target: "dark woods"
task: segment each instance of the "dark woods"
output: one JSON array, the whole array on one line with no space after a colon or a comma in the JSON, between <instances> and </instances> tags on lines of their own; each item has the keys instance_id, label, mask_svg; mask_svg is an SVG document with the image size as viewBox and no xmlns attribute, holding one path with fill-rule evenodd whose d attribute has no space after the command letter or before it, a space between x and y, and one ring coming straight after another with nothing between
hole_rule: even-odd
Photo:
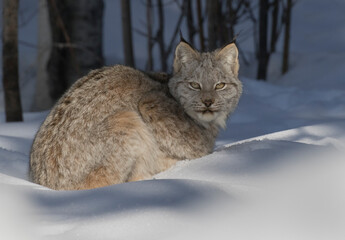
<instances>
[{"instance_id":1,"label":"dark woods","mask_svg":"<svg viewBox=\"0 0 345 240\"><path fill-rule=\"evenodd\" d=\"M173 56L174 48L178 41L180 29L188 42L202 51L211 51L233 41L239 33L237 44L243 64L250 64L245 54L245 49L241 49L241 41L253 37L257 62L257 78L264 81L267 76L267 68L271 54L277 51L282 52L282 73L288 72L291 11L294 0L263 0L257 1L239 0L120 0L122 30L116 31L122 34L124 59L123 64L136 67L134 46L133 40L139 35L146 37L147 58L144 71L169 71L170 62ZM37 77L37 90L42 98L36 98L36 110L47 109L79 78L87 73L92 69L98 68L104 65L102 42L104 0L91 1L87 0L40 0L40 12L44 7L47 14L47 25L51 34L51 45L44 61L38 62L39 68L46 72L46 78ZM4 86L7 121L21 120L22 113L19 96L18 73L17 26L18 0L3 0L3 27L2 31L3 43L3 82ZM137 17L132 14L133 4L140 4L145 12L146 19L141 19L144 27L140 28L133 26L132 21ZM167 7L172 5L179 10L175 19L166 19ZM277 49L277 41L282 34L283 44L282 49ZM167 27L168 22L174 21L174 28ZM245 22L251 27L243 28L241 24ZM41 76L39 69L36 76Z\"/></svg>"},{"instance_id":2,"label":"dark woods","mask_svg":"<svg viewBox=\"0 0 345 240\"><path fill-rule=\"evenodd\" d=\"M18 60L18 0L3 0L3 8L2 19L3 23L2 36L2 42L3 46L2 50L3 64L3 84L5 103L6 121L21 121L23 120L21 103L20 98L19 83Z\"/></svg>"},{"instance_id":3,"label":"dark woods","mask_svg":"<svg viewBox=\"0 0 345 240\"><path fill-rule=\"evenodd\" d=\"M282 31L284 35L282 74L288 70L288 59L290 32L290 28L291 10L294 3L292 0L262 0L258 1L242 0L192 0L178 1L146 0L145 4L147 15L146 24L147 28L146 32L136 29L135 32L147 37L148 45L148 57L146 70L153 70L154 64L152 50L155 44L159 45L160 55L161 71L167 71L167 62L175 44L179 30L185 26L188 33L184 32L185 36L193 46L198 46L201 51L210 51L223 46L235 39L237 35L242 39L250 35L254 37L255 53L258 63L257 74L257 78L261 80L266 80L267 71L270 55L276 51L277 42ZM163 36L164 31L166 31L164 23L164 3L168 4L172 4L172 2L178 6L180 10L180 14L174 28L172 38L166 41ZM152 14L156 11L158 15L158 28L154 32L153 27ZM237 26L246 21L252 23L252 29L242 29ZM240 41L237 42L239 50L243 52ZM242 53L243 61L246 65L248 62ZM130 44L128 41L123 44Z\"/></svg>"},{"instance_id":4,"label":"dark woods","mask_svg":"<svg viewBox=\"0 0 345 240\"><path fill-rule=\"evenodd\" d=\"M261 80L265 80L267 76L267 69L269 61L270 55L276 51L276 47L278 38L284 28L283 58L282 61L282 74L286 73L288 69L289 56L288 51L289 53L290 30L291 12L292 7L295 2L291 0L260 0L259 6L258 29L259 29L257 45L256 50L256 55L258 60L258 64L257 79Z\"/></svg>"},{"instance_id":5,"label":"dark woods","mask_svg":"<svg viewBox=\"0 0 345 240\"><path fill-rule=\"evenodd\" d=\"M84 1L79 0L75 1L67 0L47 0L50 27L52 35L52 42L50 55L47 68L49 77L50 95L56 101L65 91L69 87L79 78L85 75L92 69L100 68L103 64L102 47L103 5L103 1Z\"/></svg>"}]
</instances>

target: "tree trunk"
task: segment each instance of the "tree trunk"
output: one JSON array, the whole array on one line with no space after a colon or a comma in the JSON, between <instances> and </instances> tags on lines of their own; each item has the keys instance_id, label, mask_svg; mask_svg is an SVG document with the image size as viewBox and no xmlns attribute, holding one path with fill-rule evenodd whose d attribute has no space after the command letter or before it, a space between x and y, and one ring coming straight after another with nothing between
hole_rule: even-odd
<instances>
[{"instance_id":1,"label":"tree trunk","mask_svg":"<svg viewBox=\"0 0 345 240\"><path fill-rule=\"evenodd\" d=\"M153 69L153 59L152 52L153 48L152 29L153 22L152 19L152 0L147 0L146 5L146 14L147 24L147 28L148 54L148 59L146 69L148 71L152 71Z\"/></svg>"},{"instance_id":2,"label":"tree trunk","mask_svg":"<svg viewBox=\"0 0 345 240\"><path fill-rule=\"evenodd\" d=\"M234 26L236 25L237 17L238 12L235 11L233 7L233 2L232 0L228 0L227 3L228 11L229 31L229 39L233 40L235 36L234 31ZM242 3L237 3L240 4Z\"/></svg>"},{"instance_id":3,"label":"tree trunk","mask_svg":"<svg viewBox=\"0 0 345 240\"><path fill-rule=\"evenodd\" d=\"M47 70L47 66L51 52L52 48L52 39L50 26L49 21L49 14L47 4L47 0L39 0L38 25L38 39L37 62L37 70L36 87L35 100L33 108L34 111L39 111L46 110L52 107L54 103L49 93L49 87L48 83L49 79L49 75Z\"/></svg>"},{"instance_id":4,"label":"tree trunk","mask_svg":"<svg viewBox=\"0 0 345 240\"><path fill-rule=\"evenodd\" d=\"M161 70L164 72L168 71L167 70L167 60L165 48L164 33L164 17L162 0L157 0L158 10L158 15L159 25L156 37L159 45L160 50L161 66Z\"/></svg>"},{"instance_id":5,"label":"tree trunk","mask_svg":"<svg viewBox=\"0 0 345 240\"><path fill-rule=\"evenodd\" d=\"M288 71L289 63L289 52L290 34L291 18L292 0L287 0L286 14L285 17L286 17L285 22L285 31L284 42L283 57L282 70L282 74L284 74Z\"/></svg>"},{"instance_id":6,"label":"tree trunk","mask_svg":"<svg viewBox=\"0 0 345 240\"><path fill-rule=\"evenodd\" d=\"M268 5L268 0L260 0L259 13L259 43L258 62L258 66L257 79L261 80L265 80L266 79L267 71L268 55L267 50L267 25Z\"/></svg>"},{"instance_id":7,"label":"tree trunk","mask_svg":"<svg viewBox=\"0 0 345 240\"><path fill-rule=\"evenodd\" d=\"M70 86L79 78L87 74L90 70L98 68L103 65L102 46L103 9L103 0L92 1L86 0L49 0L48 4L52 34L53 47L48 65L48 69L50 85L50 94L54 100L58 99L66 90Z\"/></svg>"},{"instance_id":8,"label":"tree trunk","mask_svg":"<svg viewBox=\"0 0 345 240\"><path fill-rule=\"evenodd\" d=\"M278 37L278 32L277 28L278 26L278 22L279 4L279 0L274 0L273 3L272 18L271 33L270 50L271 53L275 52L275 48Z\"/></svg>"},{"instance_id":9,"label":"tree trunk","mask_svg":"<svg viewBox=\"0 0 345 240\"><path fill-rule=\"evenodd\" d=\"M217 25L217 31L218 29L217 36L218 41L217 44L217 48L224 46L230 42L229 37L229 26L227 17L225 14L224 15L222 10L223 8L223 1L219 1L218 3L217 10L217 21L216 19Z\"/></svg>"},{"instance_id":10,"label":"tree trunk","mask_svg":"<svg viewBox=\"0 0 345 240\"><path fill-rule=\"evenodd\" d=\"M218 29L217 25L219 24L217 20L218 8L218 4L219 4L218 0L207 0L208 20L208 50L211 51L215 50L217 47L217 37Z\"/></svg>"},{"instance_id":11,"label":"tree trunk","mask_svg":"<svg viewBox=\"0 0 345 240\"><path fill-rule=\"evenodd\" d=\"M19 81L18 64L18 10L19 0L3 0L3 43L3 81L5 100L6 122L17 121L23 121L21 102L20 97Z\"/></svg>"},{"instance_id":12,"label":"tree trunk","mask_svg":"<svg viewBox=\"0 0 345 240\"><path fill-rule=\"evenodd\" d=\"M194 37L195 31L193 18L192 5L192 1L190 0L186 0L188 1L184 1L185 5L184 9L186 18L187 19L188 35L189 42L193 47L194 45Z\"/></svg>"},{"instance_id":13,"label":"tree trunk","mask_svg":"<svg viewBox=\"0 0 345 240\"><path fill-rule=\"evenodd\" d=\"M205 41L203 27L202 10L201 0L197 0L197 15L198 21L199 37L200 45L200 49L202 52L205 51Z\"/></svg>"},{"instance_id":14,"label":"tree trunk","mask_svg":"<svg viewBox=\"0 0 345 240\"><path fill-rule=\"evenodd\" d=\"M133 52L132 33L131 14L131 10L130 5L131 1L129 0L121 0L121 5L122 11L121 9L122 21L122 33L123 37L124 55L125 65L133 67L135 66Z\"/></svg>"}]
</instances>

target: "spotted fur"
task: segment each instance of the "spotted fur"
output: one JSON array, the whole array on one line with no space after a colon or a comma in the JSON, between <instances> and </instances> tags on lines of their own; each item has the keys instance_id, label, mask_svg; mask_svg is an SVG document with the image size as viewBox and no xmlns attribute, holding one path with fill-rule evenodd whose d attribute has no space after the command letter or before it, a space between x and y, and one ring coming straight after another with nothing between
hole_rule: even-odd
<instances>
[{"instance_id":1,"label":"spotted fur","mask_svg":"<svg viewBox=\"0 0 345 240\"><path fill-rule=\"evenodd\" d=\"M66 92L53 108L40 128L33 143L30 158L30 176L34 182L58 190L70 190L95 188L123 182L145 179L174 165L178 160L198 158L211 152L220 127L225 127L226 118L235 108L241 95L242 87L237 77L238 69L237 49L234 43L210 53L200 53L183 41L176 47L173 76L167 84L166 75L147 74L131 68L119 65L95 70L79 80ZM200 90L191 89L190 82L196 82L202 86ZM224 89L215 90L215 83L225 83Z\"/></svg>"}]
</instances>

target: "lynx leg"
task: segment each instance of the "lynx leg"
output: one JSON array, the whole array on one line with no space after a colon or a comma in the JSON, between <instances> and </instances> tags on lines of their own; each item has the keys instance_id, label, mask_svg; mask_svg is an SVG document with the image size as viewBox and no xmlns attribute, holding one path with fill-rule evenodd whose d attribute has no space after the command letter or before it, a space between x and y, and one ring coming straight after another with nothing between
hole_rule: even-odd
<instances>
[{"instance_id":1,"label":"lynx leg","mask_svg":"<svg viewBox=\"0 0 345 240\"><path fill-rule=\"evenodd\" d=\"M151 133L136 112L130 111L124 111L112 115L108 117L93 130L94 135L93 144L97 146L97 154L100 159L97 164L84 179L78 188L81 189L87 189L125 182L134 179L138 180L150 177L158 171L160 167L158 160L162 154L157 144Z\"/></svg>"},{"instance_id":2,"label":"lynx leg","mask_svg":"<svg viewBox=\"0 0 345 240\"><path fill-rule=\"evenodd\" d=\"M109 169L106 167L102 166L95 169L87 175L83 182L79 185L78 190L89 189L90 189L107 186L112 184L118 182L119 180L115 174Z\"/></svg>"},{"instance_id":3,"label":"lynx leg","mask_svg":"<svg viewBox=\"0 0 345 240\"><path fill-rule=\"evenodd\" d=\"M153 176L151 175L153 175L166 170L170 168L176 164L178 160L166 157L159 157L161 158L157 159L156 166L156 171L150 174L146 173L148 172L143 172L143 169L145 169L144 165L143 167L144 162L141 161L137 162L128 181L136 181L146 179Z\"/></svg>"}]
</instances>

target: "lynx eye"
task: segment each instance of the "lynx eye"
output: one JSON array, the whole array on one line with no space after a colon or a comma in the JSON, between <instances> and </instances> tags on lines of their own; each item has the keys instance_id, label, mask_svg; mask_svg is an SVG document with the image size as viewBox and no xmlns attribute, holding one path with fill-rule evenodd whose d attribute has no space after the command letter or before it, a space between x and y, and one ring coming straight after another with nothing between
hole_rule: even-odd
<instances>
[{"instance_id":1,"label":"lynx eye","mask_svg":"<svg viewBox=\"0 0 345 240\"><path fill-rule=\"evenodd\" d=\"M198 90L202 89L201 88L200 84L199 84L196 82L190 82L189 84L191 88Z\"/></svg>"},{"instance_id":2,"label":"lynx eye","mask_svg":"<svg viewBox=\"0 0 345 240\"><path fill-rule=\"evenodd\" d=\"M220 83L216 84L215 88L216 90L220 90L224 88L226 84L224 83Z\"/></svg>"}]
</instances>

